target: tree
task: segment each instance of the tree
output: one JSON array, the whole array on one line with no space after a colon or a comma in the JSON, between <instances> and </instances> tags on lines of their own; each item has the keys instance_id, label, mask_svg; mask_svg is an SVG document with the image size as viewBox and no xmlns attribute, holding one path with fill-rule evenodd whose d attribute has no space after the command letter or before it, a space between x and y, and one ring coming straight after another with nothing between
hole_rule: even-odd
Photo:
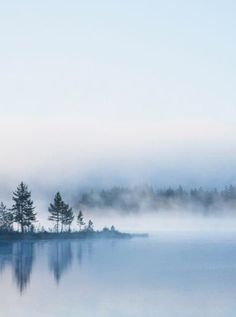
<instances>
[{"instance_id":1,"label":"tree","mask_svg":"<svg viewBox=\"0 0 236 317\"><path fill-rule=\"evenodd\" d=\"M1 201L0 208L0 231L11 231L13 230L13 226L12 228L14 218L13 217L13 213L7 209L7 207Z\"/></svg>"},{"instance_id":2,"label":"tree","mask_svg":"<svg viewBox=\"0 0 236 317\"><path fill-rule=\"evenodd\" d=\"M32 200L31 199L31 193L28 189L28 186L22 182L21 182L19 186L17 188L15 192L13 192L13 196L12 198L14 202L14 203L11 210L13 211L14 218L14 222L18 223L22 232L25 232L26 227L28 230L36 220L36 214L34 211L35 207L32 205L34 204Z\"/></svg>"},{"instance_id":3,"label":"tree","mask_svg":"<svg viewBox=\"0 0 236 317\"><path fill-rule=\"evenodd\" d=\"M64 225L68 226L70 231L70 227L72 222L74 218L73 211L71 207L63 201L61 194L57 192L54 198L54 202L53 204L51 203L48 209L50 213L50 215L48 219L55 222L56 231L58 234L59 230L59 224L61 227L61 232L63 232Z\"/></svg>"},{"instance_id":4,"label":"tree","mask_svg":"<svg viewBox=\"0 0 236 317\"><path fill-rule=\"evenodd\" d=\"M82 211L80 210L78 215L77 218L77 223L79 226L81 232L81 230L83 225L85 225L84 218Z\"/></svg>"},{"instance_id":5,"label":"tree","mask_svg":"<svg viewBox=\"0 0 236 317\"><path fill-rule=\"evenodd\" d=\"M66 205L63 201L62 214L62 226L64 225L68 226L68 231L71 231L70 226L71 228L71 223L73 222L74 218L74 216L72 208L67 204ZM63 226L62 229L63 231Z\"/></svg>"},{"instance_id":6,"label":"tree","mask_svg":"<svg viewBox=\"0 0 236 317\"><path fill-rule=\"evenodd\" d=\"M94 230L94 226L92 220L89 220L87 230L89 231L93 231Z\"/></svg>"},{"instance_id":7,"label":"tree","mask_svg":"<svg viewBox=\"0 0 236 317\"><path fill-rule=\"evenodd\" d=\"M112 225L110 231L114 232L115 231L117 230L115 228L114 225Z\"/></svg>"},{"instance_id":8,"label":"tree","mask_svg":"<svg viewBox=\"0 0 236 317\"><path fill-rule=\"evenodd\" d=\"M55 222L56 231L58 234L59 230L59 223L61 223L63 208L63 201L60 193L58 192L57 192L54 198L54 203L51 203L48 209L50 215L48 219L51 221Z\"/></svg>"}]
</instances>

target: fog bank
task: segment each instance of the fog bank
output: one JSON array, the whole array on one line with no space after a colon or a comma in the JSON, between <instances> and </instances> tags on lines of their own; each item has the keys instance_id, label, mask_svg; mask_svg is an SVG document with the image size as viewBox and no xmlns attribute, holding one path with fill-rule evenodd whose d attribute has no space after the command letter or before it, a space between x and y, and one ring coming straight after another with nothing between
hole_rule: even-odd
<instances>
[{"instance_id":1,"label":"fog bank","mask_svg":"<svg viewBox=\"0 0 236 317\"><path fill-rule=\"evenodd\" d=\"M161 186L177 185L181 184L193 186L221 186L225 184L233 183L236 178L236 152L234 138L236 132L235 125L226 122L206 119L148 121L125 119L127 120L114 120L96 119L92 117L81 117L69 115L64 117L55 115L46 117L40 116L3 116L0 120L1 161L0 168L1 184L16 186L22 179L31 186L36 185L42 188L76 186L81 187L111 186L117 184L142 184L146 182Z\"/></svg>"}]
</instances>

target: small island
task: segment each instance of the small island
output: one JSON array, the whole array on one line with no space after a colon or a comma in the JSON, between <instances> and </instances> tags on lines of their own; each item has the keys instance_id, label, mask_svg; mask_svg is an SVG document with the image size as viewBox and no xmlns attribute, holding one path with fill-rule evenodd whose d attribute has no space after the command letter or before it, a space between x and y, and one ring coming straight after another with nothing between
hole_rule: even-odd
<instances>
[{"instance_id":1,"label":"small island","mask_svg":"<svg viewBox=\"0 0 236 317\"><path fill-rule=\"evenodd\" d=\"M94 225L91 219L86 223L84 220L84 216L81 210L76 213L62 198L61 194L57 192L52 203L49 204L48 210L49 214L48 219L53 225L47 230L42 226L38 225L37 216L33 200L31 198L31 193L28 189L27 185L21 182L12 196L13 204L9 209L2 201L0 205L0 240L36 240L59 239L129 239L135 237L148 237L148 234L139 234L123 233L117 230L113 225L109 228L105 227L100 231L94 229ZM76 220L77 229L72 228L73 221Z\"/></svg>"}]
</instances>

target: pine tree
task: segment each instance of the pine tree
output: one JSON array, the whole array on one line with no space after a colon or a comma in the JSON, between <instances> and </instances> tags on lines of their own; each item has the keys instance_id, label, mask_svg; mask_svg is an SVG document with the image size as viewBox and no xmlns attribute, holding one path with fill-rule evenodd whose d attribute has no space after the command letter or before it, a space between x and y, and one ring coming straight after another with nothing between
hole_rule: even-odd
<instances>
[{"instance_id":1,"label":"pine tree","mask_svg":"<svg viewBox=\"0 0 236 317\"><path fill-rule=\"evenodd\" d=\"M50 213L49 220L55 222L56 231L58 234L59 230L59 225L61 228L61 232L63 232L64 226L64 225L69 227L69 231L72 222L74 218L73 211L71 207L63 201L61 194L59 192L55 195L54 199L54 203L49 206L48 210Z\"/></svg>"},{"instance_id":2,"label":"pine tree","mask_svg":"<svg viewBox=\"0 0 236 317\"><path fill-rule=\"evenodd\" d=\"M13 226L12 228L14 218L13 217L13 213L7 209L7 207L1 201L0 208L0 231L11 231L13 230Z\"/></svg>"},{"instance_id":3,"label":"pine tree","mask_svg":"<svg viewBox=\"0 0 236 317\"><path fill-rule=\"evenodd\" d=\"M92 220L89 220L87 230L89 231L93 231L94 230L94 226Z\"/></svg>"},{"instance_id":4,"label":"pine tree","mask_svg":"<svg viewBox=\"0 0 236 317\"><path fill-rule=\"evenodd\" d=\"M82 211L79 211L79 213L77 217L77 223L79 226L81 232L81 230L83 225L85 225L84 221L84 217Z\"/></svg>"},{"instance_id":5,"label":"pine tree","mask_svg":"<svg viewBox=\"0 0 236 317\"><path fill-rule=\"evenodd\" d=\"M58 192L57 192L54 198L54 203L51 203L48 209L50 215L48 219L51 221L55 222L56 231L58 234L59 230L59 224L61 223L63 210L63 201L60 193Z\"/></svg>"},{"instance_id":6,"label":"pine tree","mask_svg":"<svg viewBox=\"0 0 236 317\"><path fill-rule=\"evenodd\" d=\"M67 204L63 203L63 207L62 220L62 225L68 226L69 231L71 230L70 228L71 226L72 221L73 223L74 217L74 216L72 208Z\"/></svg>"},{"instance_id":7,"label":"pine tree","mask_svg":"<svg viewBox=\"0 0 236 317\"><path fill-rule=\"evenodd\" d=\"M28 189L27 185L25 185L22 181L19 186L17 188L15 192L13 192L13 196L12 198L14 202L14 203L11 210L13 211L14 217L14 222L18 223L20 225L21 231L21 232L25 232L26 227L27 228L29 229L36 220L36 214L34 211L35 207L33 206L33 202L31 199L31 193Z\"/></svg>"}]
</instances>

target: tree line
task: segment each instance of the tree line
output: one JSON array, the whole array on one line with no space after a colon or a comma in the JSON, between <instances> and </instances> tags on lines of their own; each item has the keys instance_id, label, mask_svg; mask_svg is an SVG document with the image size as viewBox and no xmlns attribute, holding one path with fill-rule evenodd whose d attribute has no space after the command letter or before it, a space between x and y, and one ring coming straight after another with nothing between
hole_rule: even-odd
<instances>
[{"instance_id":1,"label":"tree line","mask_svg":"<svg viewBox=\"0 0 236 317\"><path fill-rule=\"evenodd\" d=\"M14 192L12 197L13 203L12 207L8 208L2 201L0 204L0 232L12 232L16 230L23 233L28 232L35 232L35 225L38 221L37 220L37 213L35 210L34 202L31 198L31 193L27 185L22 182L20 184ZM83 214L81 210L76 214L72 208L62 198L61 194L58 191L54 197L54 201L49 205L48 210L49 213L48 220L52 222L54 226L49 230L57 233L62 232L71 232L71 226L75 218L80 231L84 230L89 231L94 231L92 220L88 220L88 224L85 223ZM41 231L44 231L43 227Z\"/></svg>"},{"instance_id":2,"label":"tree line","mask_svg":"<svg viewBox=\"0 0 236 317\"><path fill-rule=\"evenodd\" d=\"M128 187L113 187L108 189L94 190L80 194L79 195L74 204L80 208L117 209L126 212L131 211L135 212L141 210L163 210L170 210L174 208L194 209L195 211L214 212L218 210L233 210L236 206L236 186L231 185L227 186L221 190L215 188L211 189L205 189L201 187L186 189L181 186L156 189L151 186L145 185L147 186L137 186L132 188Z\"/></svg>"}]
</instances>

